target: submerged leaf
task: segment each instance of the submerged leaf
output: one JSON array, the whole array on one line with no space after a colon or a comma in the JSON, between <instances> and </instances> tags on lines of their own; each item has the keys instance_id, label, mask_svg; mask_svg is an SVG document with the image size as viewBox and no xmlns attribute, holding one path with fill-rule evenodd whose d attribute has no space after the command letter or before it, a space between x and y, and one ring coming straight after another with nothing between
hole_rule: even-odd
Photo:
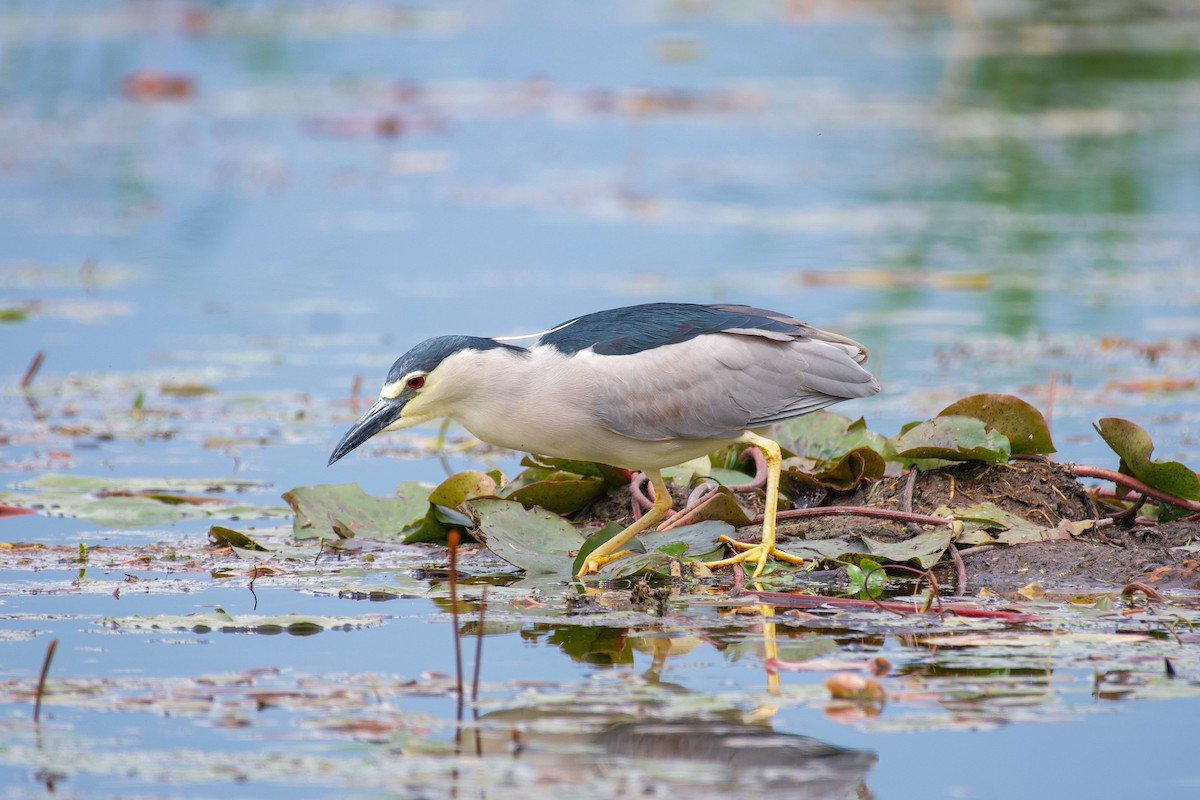
<instances>
[{"instance_id":1,"label":"submerged leaf","mask_svg":"<svg viewBox=\"0 0 1200 800\"><path fill-rule=\"evenodd\" d=\"M989 430L997 431L1008 439L1012 453L1047 455L1056 452L1046 420L1040 411L1027 402L1015 396L1006 394L978 394L958 400L942 410L937 416L966 416L981 420Z\"/></svg>"}]
</instances>

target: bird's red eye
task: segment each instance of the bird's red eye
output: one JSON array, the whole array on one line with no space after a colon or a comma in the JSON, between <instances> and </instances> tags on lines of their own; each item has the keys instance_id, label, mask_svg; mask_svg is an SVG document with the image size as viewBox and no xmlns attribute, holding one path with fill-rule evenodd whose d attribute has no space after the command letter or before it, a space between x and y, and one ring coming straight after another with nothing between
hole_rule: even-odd
<instances>
[{"instance_id":1,"label":"bird's red eye","mask_svg":"<svg viewBox=\"0 0 1200 800\"><path fill-rule=\"evenodd\" d=\"M407 386L410 388L415 390L423 387L425 383L425 376L415 376L407 380Z\"/></svg>"}]
</instances>

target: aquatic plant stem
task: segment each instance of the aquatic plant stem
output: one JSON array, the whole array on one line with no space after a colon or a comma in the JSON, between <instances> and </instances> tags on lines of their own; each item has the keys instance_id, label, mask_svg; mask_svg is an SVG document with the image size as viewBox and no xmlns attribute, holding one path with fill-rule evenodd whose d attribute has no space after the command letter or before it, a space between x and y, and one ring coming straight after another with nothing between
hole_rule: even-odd
<instances>
[{"instance_id":1,"label":"aquatic plant stem","mask_svg":"<svg viewBox=\"0 0 1200 800\"><path fill-rule=\"evenodd\" d=\"M58 639L52 639L48 645L41 670L35 694L35 703L33 715L33 720L36 725L40 720L40 712L45 689L45 685L51 663L57 647Z\"/></svg>"},{"instance_id":2,"label":"aquatic plant stem","mask_svg":"<svg viewBox=\"0 0 1200 800\"><path fill-rule=\"evenodd\" d=\"M1182 498L1154 488L1132 477L1113 470L1085 465L1072 465L1073 474L1077 477L1089 477L1107 480L1138 492L1159 501L1194 512L1200 512L1200 502Z\"/></svg>"}]
</instances>

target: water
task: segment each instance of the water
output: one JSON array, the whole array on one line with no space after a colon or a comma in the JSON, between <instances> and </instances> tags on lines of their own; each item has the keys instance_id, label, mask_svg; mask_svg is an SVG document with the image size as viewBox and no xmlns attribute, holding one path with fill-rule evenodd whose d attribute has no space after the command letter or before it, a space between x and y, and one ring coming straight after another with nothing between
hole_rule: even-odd
<instances>
[{"instance_id":1,"label":"water","mask_svg":"<svg viewBox=\"0 0 1200 800\"><path fill-rule=\"evenodd\" d=\"M267 506L293 485L357 480L371 494L487 462L513 473L515 458L472 451L440 464L382 442L328 470L324 459L356 412L348 400L357 376L369 398L394 358L416 340L439 333L506 334L540 331L588 310L648 300L735 301L776 308L866 342L886 393L839 407L887 435L973 391L1014 392L1050 411L1060 459L1116 467L1090 423L1105 415L1131 417L1153 433L1160 456L1200 463L1196 396L1200 222L1200 20L1191 4L1090 3L1085 7L1015 0L984 5L687 3L390 5L13 3L0 10L0 309L21 319L0 324L0 485L7 489L47 472L113 476L246 477L268 483L243 498ZM30 743L27 696L49 636L61 639L52 676L100 680L113 675L191 683L197 675L271 667L289 689L311 677L452 673L445 608L426 597L377 604L337 599L337 582L260 584L257 601L238 585L183 568L185 587L166 583L169 569L87 564L91 582L72 587L79 564L33 571L5 555L5 631L38 631L0 642L6 726ZM913 699L891 702L882 722L921 717L907 736L867 719L850 725L824 715L823 674L789 673L772 729L875 752L880 760L864 780L876 796L1187 796L1198 780L1179 744L1196 700L1183 688L1156 700L1158 661L1141 662L1138 694L1119 702L1092 700L1085 659L1049 657L1067 689L1030 704L1034 718L983 702L998 728L972 717L966 734ZM328 795L345 785L379 792L389 776L344 753L354 737L303 727L331 713L328 703L256 716L246 695L207 714L130 710L113 699L135 689L121 684L95 709L78 699L52 708L52 768L70 773L60 787L82 794L227 795L235 784L208 771L126 774L107 759L124 748L147 763L180 746L195 767L205 752L342 754L363 779L296 765ZM652 643L626 647L627 629L701 640L661 674L707 710L752 709L763 700L762 635L755 623L688 608L671 622L596 625L614 640L593 650L571 639L594 621L551 615L540 632L529 608L499 606L511 628L487 638L486 675L495 707L531 708L513 682L543 679L562 690L655 672ZM234 634L103 634L104 615L189 613L218 606L237 614L386 614L383 626L305 637ZM208 520L129 532L51 516L0 519L4 540L92 546L178 540L198 551ZM429 697L379 700L382 718L442 742L454 706L441 687ZM884 653L899 664L921 663L925 654L898 634L861 629L830 647ZM3 769L13 797L47 792L36 756L9 751ZM181 98L129 94L126 81L143 70L182 78ZM259 763L245 795L292 792L290 780ZM128 570L164 590L110 596ZM47 356L27 395L15 388L37 350ZM1145 386L1165 379L1184 387L1163 393ZM1180 645L1185 687L1194 654ZM181 383L214 391L188 397Z\"/></svg>"}]
</instances>

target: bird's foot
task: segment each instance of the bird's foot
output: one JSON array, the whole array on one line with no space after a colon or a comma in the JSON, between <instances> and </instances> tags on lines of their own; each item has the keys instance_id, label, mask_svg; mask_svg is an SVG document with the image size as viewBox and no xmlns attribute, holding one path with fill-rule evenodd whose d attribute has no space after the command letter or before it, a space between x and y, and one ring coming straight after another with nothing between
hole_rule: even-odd
<instances>
[{"instance_id":1,"label":"bird's foot","mask_svg":"<svg viewBox=\"0 0 1200 800\"><path fill-rule=\"evenodd\" d=\"M712 569L729 566L751 560L756 561L756 567L752 577L758 577L763 570L768 556L796 565L803 565L805 562L803 558L781 551L772 543L749 543L736 540L726 536L721 536L718 541L740 552L728 558L710 562L705 562L704 566Z\"/></svg>"},{"instance_id":2,"label":"bird's foot","mask_svg":"<svg viewBox=\"0 0 1200 800\"><path fill-rule=\"evenodd\" d=\"M578 573L578 577L582 577L596 573L601 567L610 562L628 554L633 551L627 549L611 554L598 554L594 552L585 560Z\"/></svg>"}]
</instances>

